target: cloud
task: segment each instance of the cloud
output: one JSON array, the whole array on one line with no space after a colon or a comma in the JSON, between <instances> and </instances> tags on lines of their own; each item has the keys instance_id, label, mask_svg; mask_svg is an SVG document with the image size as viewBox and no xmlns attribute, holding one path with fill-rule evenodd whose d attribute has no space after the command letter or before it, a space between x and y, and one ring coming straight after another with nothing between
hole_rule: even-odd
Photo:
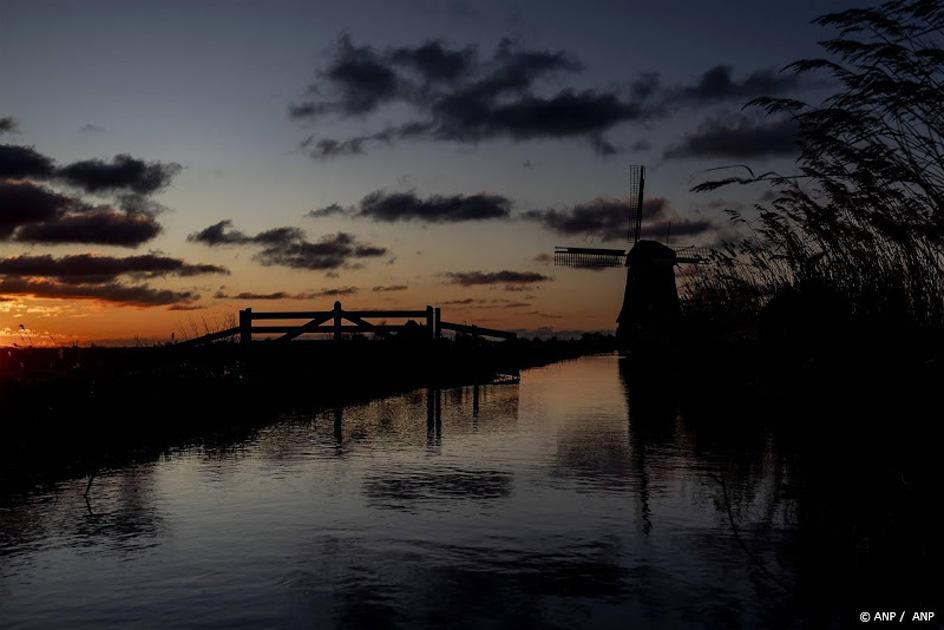
<instances>
[{"instance_id":1,"label":"cloud","mask_svg":"<svg viewBox=\"0 0 944 630\"><path fill-rule=\"evenodd\" d=\"M0 294L9 295L27 295L37 298L60 299L84 299L129 306L144 307L184 304L197 300L199 296L192 292L156 289L145 284L130 285L116 282L87 284L83 283L66 283L42 279L28 279L17 277L5 277L0 282Z\"/></svg>"},{"instance_id":2,"label":"cloud","mask_svg":"<svg viewBox=\"0 0 944 630\"><path fill-rule=\"evenodd\" d=\"M185 277L208 274L229 274L228 270L221 266L205 264L191 264L180 259L154 254L124 257L103 256L87 254L66 255L58 258L48 255L24 255L0 258L0 275L9 276L54 278L58 281L68 283L103 283L113 281L120 276L127 275L136 278L153 278L171 275Z\"/></svg>"},{"instance_id":3,"label":"cloud","mask_svg":"<svg viewBox=\"0 0 944 630\"><path fill-rule=\"evenodd\" d=\"M208 274L227 274L227 269L215 265L191 264L179 259L153 254L120 258L87 254L57 257L46 255L25 255L0 258L0 295L24 295L48 299L82 299L140 307L189 304L200 297L193 292L157 289L139 281L170 275L184 277ZM138 282L130 284L118 280L122 276Z\"/></svg>"},{"instance_id":4,"label":"cloud","mask_svg":"<svg viewBox=\"0 0 944 630\"><path fill-rule=\"evenodd\" d=\"M329 297L349 295L359 292L358 287L349 286L343 287L324 289L317 292L306 294L311 297Z\"/></svg>"},{"instance_id":5,"label":"cloud","mask_svg":"<svg viewBox=\"0 0 944 630\"><path fill-rule=\"evenodd\" d=\"M242 292L234 295L225 293L220 291L213 296L217 299L242 300L308 300L320 297L331 297L355 294L360 290L357 287L350 286L325 289L318 291L291 294L284 291L279 291L268 293Z\"/></svg>"},{"instance_id":6,"label":"cloud","mask_svg":"<svg viewBox=\"0 0 944 630\"><path fill-rule=\"evenodd\" d=\"M60 244L76 243L136 247L156 237L163 230L156 216L166 209L147 196L167 186L181 168L179 164L143 161L125 154L116 155L111 161L96 159L79 161L60 167L50 158L27 146L0 144L0 239L31 243ZM111 203L93 204L75 196L55 191L38 182L63 184L90 193L115 195Z\"/></svg>"},{"instance_id":7,"label":"cloud","mask_svg":"<svg viewBox=\"0 0 944 630\"><path fill-rule=\"evenodd\" d=\"M710 104L726 100L747 100L762 96L776 96L805 87L796 74L779 73L772 68L760 69L738 80L732 77L732 67L725 65L718 65L704 72L695 83L671 89L666 96L667 101L672 104L695 105Z\"/></svg>"},{"instance_id":8,"label":"cloud","mask_svg":"<svg viewBox=\"0 0 944 630\"><path fill-rule=\"evenodd\" d=\"M389 60L395 64L407 67L417 72L429 83L438 82L454 82L466 75L477 65L477 55L474 47L470 47L460 50L451 50L445 47L441 40L432 40L414 48L406 47L395 48L388 55Z\"/></svg>"},{"instance_id":9,"label":"cloud","mask_svg":"<svg viewBox=\"0 0 944 630\"><path fill-rule=\"evenodd\" d=\"M167 186L171 180L183 168L177 163L146 162L126 154L118 154L109 162L99 159L85 160L71 163L57 170L56 177L66 183L90 193L112 192L125 190L144 195L152 194Z\"/></svg>"},{"instance_id":10,"label":"cloud","mask_svg":"<svg viewBox=\"0 0 944 630\"><path fill-rule=\"evenodd\" d=\"M796 124L789 119L777 119L766 121L756 121L744 116L737 116L732 118L717 118L709 120L700 126L696 131L685 136L680 144L666 149L663 156L666 159L695 158L733 158L738 159L761 158L775 156L792 156L798 153Z\"/></svg>"},{"instance_id":11,"label":"cloud","mask_svg":"<svg viewBox=\"0 0 944 630\"><path fill-rule=\"evenodd\" d=\"M0 178L10 178L14 179L29 178L36 178L45 179L51 177L55 171L54 160L36 151L33 147L5 144L0 144Z\"/></svg>"},{"instance_id":12,"label":"cloud","mask_svg":"<svg viewBox=\"0 0 944 630\"><path fill-rule=\"evenodd\" d=\"M244 292L233 295L226 294L220 291L215 294L214 298L219 299L242 300L274 300L289 299L293 297L284 291L280 291L269 293L264 293Z\"/></svg>"},{"instance_id":13,"label":"cloud","mask_svg":"<svg viewBox=\"0 0 944 630\"><path fill-rule=\"evenodd\" d=\"M301 229L293 227L282 227L274 228L261 232L254 236L249 236L238 230L232 229L232 220L223 220L200 231L191 234L187 237L188 241L201 243L210 246L253 244L275 245L304 239L304 233Z\"/></svg>"},{"instance_id":14,"label":"cloud","mask_svg":"<svg viewBox=\"0 0 944 630\"><path fill-rule=\"evenodd\" d=\"M83 133L96 134L103 133L107 130L104 127L90 123L86 124L79 128L79 133Z\"/></svg>"},{"instance_id":15,"label":"cloud","mask_svg":"<svg viewBox=\"0 0 944 630\"><path fill-rule=\"evenodd\" d=\"M502 284L511 285L521 285L539 283L552 280L549 276L535 272L524 272L504 270L495 272L472 271L464 272L448 272L444 274L451 283L465 286Z\"/></svg>"},{"instance_id":16,"label":"cloud","mask_svg":"<svg viewBox=\"0 0 944 630\"><path fill-rule=\"evenodd\" d=\"M409 221L413 220L434 223L450 223L510 217L511 201L500 195L483 193L468 195L435 195L421 200L414 192L400 193L387 193L383 191L376 191L362 198L357 215L385 222Z\"/></svg>"},{"instance_id":17,"label":"cloud","mask_svg":"<svg viewBox=\"0 0 944 630\"><path fill-rule=\"evenodd\" d=\"M0 181L0 239L8 239L16 229L25 224L46 221L54 218L62 212L75 208L80 202L65 196L57 194L46 188L27 183L14 183Z\"/></svg>"},{"instance_id":18,"label":"cloud","mask_svg":"<svg viewBox=\"0 0 944 630\"><path fill-rule=\"evenodd\" d=\"M57 167L54 160L27 146L3 144L0 148L0 178L20 179L25 178L61 182L89 193L105 193L128 192L140 195L150 195L166 187L182 167L175 163L147 162L125 154L115 155L110 162L99 159L84 160Z\"/></svg>"},{"instance_id":19,"label":"cloud","mask_svg":"<svg viewBox=\"0 0 944 630\"><path fill-rule=\"evenodd\" d=\"M463 305L474 304L483 302L483 300L472 298L465 298L461 299L458 299L440 302L441 305Z\"/></svg>"},{"instance_id":20,"label":"cloud","mask_svg":"<svg viewBox=\"0 0 944 630\"><path fill-rule=\"evenodd\" d=\"M305 216L312 218L322 218L339 215L343 216L349 213L347 210L338 204L334 203L322 208L309 211Z\"/></svg>"},{"instance_id":21,"label":"cloud","mask_svg":"<svg viewBox=\"0 0 944 630\"><path fill-rule=\"evenodd\" d=\"M352 259L380 257L388 253L385 248L360 243L354 235L342 232L327 236L314 243L302 240L297 240L275 243L262 250L255 258L265 266L282 266L299 269L316 270L330 270L350 266Z\"/></svg>"},{"instance_id":22,"label":"cloud","mask_svg":"<svg viewBox=\"0 0 944 630\"><path fill-rule=\"evenodd\" d=\"M15 240L24 242L54 244L76 243L109 245L127 247L136 247L156 237L163 230L154 216L146 213L129 213L107 208L97 208L92 210L61 215L52 220L22 226L16 233Z\"/></svg>"},{"instance_id":23,"label":"cloud","mask_svg":"<svg viewBox=\"0 0 944 630\"><path fill-rule=\"evenodd\" d=\"M408 285L379 285L375 286L370 289L374 292L386 292L403 291L408 289Z\"/></svg>"},{"instance_id":24,"label":"cloud","mask_svg":"<svg viewBox=\"0 0 944 630\"><path fill-rule=\"evenodd\" d=\"M121 210L105 205L93 206L77 198L60 194L45 187L26 182L0 182L0 240L53 244L76 243L111 245L135 247L155 237L162 230L153 213L147 210L149 206L134 203L129 200Z\"/></svg>"},{"instance_id":25,"label":"cloud","mask_svg":"<svg viewBox=\"0 0 944 630\"><path fill-rule=\"evenodd\" d=\"M232 221L224 220L188 236L189 241L202 243L209 246L242 245L253 245L262 246L262 250L254 258L264 266L282 266L299 269L318 270L333 270L344 267L351 267L356 259L381 257L388 253L387 249L360 242L356 236L343 232L324 236L317 242L308 242L302 230L292 227L279 227L250 236L232 228Z\"/></svg>"},{"instance_id":26,"label":"cloud","mask_svg":"<svg viewBox=\"0 0 944 630\"><path fill-rule=\"evenodd\" d=\"M320 139L314 143L314 148L310 152L311 157L330 158L347 155L359 155L365 152L363 148L364 144L368 141L375 138L375 136L361 136L351 138L341 141L329 138ZM314 139L310 138L301 144L304 149Z\"/></svg>"},{"instance_id":27,"label":"cloud","mask_svg":"<svg viewBox=\"0 0 944 630\"><path fill-rule=\"evenodd\" d=\"M311 86L310 92L326 96L290 107L292 117L312 121L331 114L347 117L363 117L393 103L405 103L415 116L407 123L343 139L311 137L301 144L316 158L361 154L370 142L392 143L399 140L420 139L469 143L498 138L522 139L586 137L599 154L612 154L617 148L602 137L605 132L619 123L646 118L651 112L636 101L609 90L564 88L550 94L537 88L539 83L552 75L582 71L582 64L567 51L528 50L505 38L490 57L482 56L477 47L451 48L438 40L428 41L415 47L399 47L381 51L368 46L355 46L348 36L341 37L331 59L319 73L320 83Z\"/></svg>"},{"instance_id":28,"label":"cloud","mask_svg":"<svg viewBox=\"0 0 944 630\"><path fill-rule=\"evenodd\" d=\"M663 239L680 236L697 236L718 231L720 228L715 222L708 219L694 218L675 218L652 222L641 227L640 234L641 238Z\"/></svg>"},{"instance_id":29,"label":"cloud","mask_svg":"<svg viewBox=\"0 0 944 630\"><path fill-rule=\"evenodd\" d=\"M5 133L14 133L18 131L18 125L16 120L11 117L7 116L5 117L0 117L0 134Z\"/></svg>"},{"instance_id":30,"label":"cloud","mask_svg":"<svg viewBox=\"0 0 944 630\"><path fill-rule=\"evenodd\" d=\"M599 198L584 204L580 204L566 210L533 210L521 214L524 219L538 221L546 228L559 234L570 236L579 235L595 238L603 241L624 240L629 238L630 222L629 218L630 204L627 200ZM667 199L662 198L649 198L643 204L643 222L652 221L665 216L668 209Z\"/></svg>"}]
</instances>

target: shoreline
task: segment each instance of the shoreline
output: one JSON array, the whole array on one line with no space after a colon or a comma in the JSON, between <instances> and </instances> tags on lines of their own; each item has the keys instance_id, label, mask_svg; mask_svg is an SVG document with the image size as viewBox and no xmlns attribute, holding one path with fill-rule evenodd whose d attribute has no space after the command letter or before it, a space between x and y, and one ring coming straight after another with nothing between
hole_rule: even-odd
<instances>
[{"instance_id":1,"label":"shoreline","mask_svg":"<svg viewBox=\"0 0 944 630\"><path fill-rule=\"evenodd\" d=\"M29 491L34 486L93 474L98 470L153 458L175 447L244 439L291 410L324 410L425 387L441 388L493 382L500 375L616 349L613 337L599 335L571 341L519 341L509 345L472 343L463 339L405 346L396 342L354 340L283 344L256 343L248 349L234 344L219 344L203 348L106 348L6 349L0 363L0 404L3 408L5 441L0 468L0 499Z\"/></svg>"}]
</instances>

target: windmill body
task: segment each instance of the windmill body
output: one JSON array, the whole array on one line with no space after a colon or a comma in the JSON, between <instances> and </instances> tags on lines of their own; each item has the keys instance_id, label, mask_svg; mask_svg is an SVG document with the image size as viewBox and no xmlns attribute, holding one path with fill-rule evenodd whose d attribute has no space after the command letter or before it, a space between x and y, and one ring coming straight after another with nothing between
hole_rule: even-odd
<instances>
[{"instance_id":1,"label":"windmill body","mask_svg":"<svg viewBox=\"0 0 944 630\"><path fill-rule=\"evenodd\" d=\"M614 249L555 247L555 264L579 268L626 267L626 281L621 309L617 318L617 338L622 350L633 352L662 351L672 347L680 313L680 306L675 275L675 265L683 263L698 263L707 260L701 250L687 248L677 251L656 241L638 239L641 231L645 169L641 166L633 166L630 173L630 190L629 223L632 234L630 238L631 246L630 250Z\"/></svg>"}]
</instances>

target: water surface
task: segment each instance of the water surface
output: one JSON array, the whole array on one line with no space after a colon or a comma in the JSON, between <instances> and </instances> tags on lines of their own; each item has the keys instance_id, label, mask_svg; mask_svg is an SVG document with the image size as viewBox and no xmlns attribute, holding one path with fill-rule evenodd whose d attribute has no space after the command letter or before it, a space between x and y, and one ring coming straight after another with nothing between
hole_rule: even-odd
<instances>
[{"instance_id":1,"label":"water surface","mask_svg":"<svg viewBox=\"0 0 944 630\"><path fill-rule=\"evenodd\" d=\"M773 493L782 472L762 444L752 453L746 474L729 475L733 454L723 446L700 444L670 401L634 396L616 356L596 356L524 372L520 384L419 391L332 411L286 416L238 444L180 449L155 462L102 472L85 503L85 480L73 480L4 505L0 514L0 624L9 627L415 627L448 625L456 627L747 627L784 622L785 591L794 577L781 552L789 532L790 504Z\"/></svg>"}]
</instances>

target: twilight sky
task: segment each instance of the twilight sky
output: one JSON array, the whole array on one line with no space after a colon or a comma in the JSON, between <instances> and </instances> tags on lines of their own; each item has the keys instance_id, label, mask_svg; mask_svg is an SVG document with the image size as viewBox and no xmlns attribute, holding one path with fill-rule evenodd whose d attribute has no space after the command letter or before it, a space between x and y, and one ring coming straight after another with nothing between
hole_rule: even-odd
<instances>
[{"instance_id":1,"label":"twilight sky","mask_svg":"<svg viewBox=\"0 0 944 630\"><path fill-rule=\"evenodd\" d=\"M165 340L218 322L246 305L259 310L326 308L338 298L351 308L442 306L447 319L529 331L612 330L621 299L624 271L556 268L545 260L555 245L625 245L627 165L648 165L646 234L674 245L712 244L733 236L724 208L749 210L764 191L748 188L696 195L687 191L703 169L732 163L789 172L795 152L790 125L740 108L755 95L786 95L808 100L821 96L825 86L778 72L789 61L818 54L816 41L830 35L808 21L854 4L830 0L779 2L439 2L424 0L330 3L259 0L138 2L3 0L0 21L0 328L0 345Z\"/></svg>"}]
</instances>

